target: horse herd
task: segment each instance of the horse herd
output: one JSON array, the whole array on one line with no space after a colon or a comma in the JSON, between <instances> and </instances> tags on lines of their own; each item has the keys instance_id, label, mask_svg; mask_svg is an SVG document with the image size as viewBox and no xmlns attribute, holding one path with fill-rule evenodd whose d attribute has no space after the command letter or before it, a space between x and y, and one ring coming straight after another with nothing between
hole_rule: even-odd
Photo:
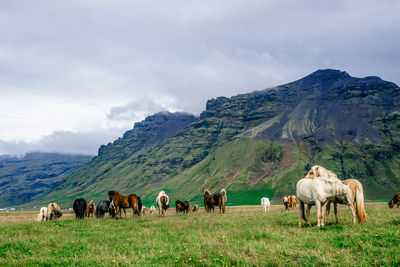
<instances>
[{"instance_id":1,"label":"horse herd","mask_svg":"<svg viewBox=\"0 0 400 267\"><path fill-rule=\"evenodd\" d=\"M317 210L317 224L319 228L328 222L328 216L330 212L330 204L334 203L334 210L336 221L338 224L337 208L337 204L344 204L348 206L352 212L353 219L353 223L367 223L367 217L364 204L364 196L362 184L357 180L353 179L349 179L342 181L332 172L319 165L314 165L304 178L298 181L296 187L296 195L289 195L282 197L284 208L287 212L291 208L297 209L297 204L299 204L299 222L298 226L302 227L302 220L306 221L311 227L310 216L310 208L315 205ZM108 192L109 199L100 201L96 207L93 199L88 203L82 198L76 199L73 204L73 209L77 219L81 219L93 217L102 218L108 213L108 216L112 218L122 218L122 212L123 210L126 218L126 209L131 208L134 215L140 216L147 213L151 214L156 211L154 206L148 208L143 205L140 197L135 194L125 195L113 190ZM210 189L205 189L204 194L204 208L207 213L214 212L214 207L219 207L219 213L225 213L225 207L227 200L227 193L224 188L218 193L211 194ZM59 218L63 215L57 203L51 203L46 207L42 207L36 221L47 221ZM166 212L170 206L170 201L168 195L162 190L156 198L156 204L159 216L165 216ZM176 213L183 213L196 212L200 209L198 204L190 205L188 201L176 200L175 204L176 208ZM393 208L395 205L400 206L400 191L388 202L389 208ZM270 211L270 202L269 198L263 197L260 202L264 212Z\"/></svg>"}]
</instances>

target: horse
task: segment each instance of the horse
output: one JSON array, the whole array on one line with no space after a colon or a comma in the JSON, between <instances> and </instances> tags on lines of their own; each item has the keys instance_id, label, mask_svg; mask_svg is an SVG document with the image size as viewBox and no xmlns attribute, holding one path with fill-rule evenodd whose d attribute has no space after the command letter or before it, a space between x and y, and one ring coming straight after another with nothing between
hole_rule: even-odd
<instances>
[{"instance_id":1,"label":"horse","mask_svg":"<svg viewBox=\"0 0 400 267\"><path fill-rule=\"evenodd\" d=\"M264 212L268 212L267 211L269 212L270 206L270 202L269 198L263 197L261 200L261 205L263 209Z\"/></svg>"},{"instance_id":2,"label":"horse","mask_svg":"<svg viewBox=\"0 0 400 267\"><path fill-rule=\"evenodd\" d=\"M111 206L115 207L116 220L117 218L118 220L118 212L120 216L120 218L122 218L121 209L123 209L126 217L126 213L125 209L128 208L132 208L133 214L133 215L137 214L135 215L141 216L142 204L140 197L135 194L131 194L127 195L127 196L123 194L112 190L113 191L108 191L109 199L111 202Z\"/></svg>"},{"instance_id":3,"label":"horse","mask_svg":"<svg viewBox=\"0 0 400 267\"><path fill-rule=\"evenodd\" d=\"M76 198L73 204L73 209L75 213L76 217L76 219L84 219L84 217L87 205L86 201L82 198L78 198L77 200Z\"/></svg>"},{"instance_id":4,"label":"horse","mask_svg":"<svg viewBox=\"0 0 400 267\"><path fill-rule=\"evenodd\" d=\"M195 204L192 209L192 212L195 213L199 210L199 208L198 204Z\"/></svg>"},{"instance_id":5,"label":"horse","mask_svg":"<svg viewBox=\"0 0 400 267\"><path fill-rule=\"evenodd\" d=\"M362 184L358 180L354 179L348 179L341 182L348 186L351 190L351 201L349 206L353 214L353 223L367 223L367 215L365 210L364 201L364 196ZM343 204L339 198L334 197L334 198L329 199L327 206L327 210L326 223L328 223L328 216L330 212L330 202L334 203L334 211L335 215L336 223L339 223L337 213L337 204Z\"/></svg>"},{"instance_id":6,"label":"horse","mask_svg":"<svg viewBox=\"0 0 400 267\"><path fill-rule=\"evenodd\" d=\"M149 211L151 210L143 205L142 208L141 213L144 214L151 212Z\"/></svg>"},{"instance_id":7,"label":"horse","mask_svg":"<svg viewBox=\"0 0 400 267\"><path fill-rule=\"evenodd\" d=\"M289 201L288 196L285 196L281 199L283 200L283 204L284 206L286 211L289 211Z\"/></svg>"},{"instance_id":8,"label":"horse","mask_svg":"<svg viewBox=\"0 0 400 267\"><path fill-rule=\"evenodd\" d=\"M166 212L169 207L169 198L164 191L160 191L156 199L156 203L159 211L159 216L165 216Z\"/></svg>"},{"instance_id":9,"label":"horse","mask_svg":"<svg viewBox=\"0 0 400 267\"><path fill-rule=\"evenodd\" d=\"M296 210L297 205L296 198L297 197L293 195L290 195L286 198L288 198L288 207L291 208L295 208Z\"/></svg>"},{"instance_id":10,"label":"horse","mask_svg":"<svg viewBox=\"0 0 400 267\"><path fill-rule=\"evenodd\" d=\"M86 212L85 213L86 217L90 218L90 215L92 215L92 218L94 216L95 212L95 204L93 200L91 200L87 206L86 208Z\"/></svg>"},{"instance_id":11,"label":"horse","mask_svg":"<svg viewBox=\"0 0 400 267\"><path fill-rule=\"evenodd\" d=\"M335 178L314 177L313 179L308 178L304 178L298 181L296 188L296 194L299 201L300 206L299 211L299 227L301 227L301 220L303 219L308 222L308 224L311 228L310 215L310 210L312 205L315 205L317 210L317 222L318 227L324 226L324 222L325 210L329 198L336 197L340 199L343 203L347 204L351 204L351 192L350 188L342 183L339 179ZM306 214L304 210L306 203L307 205L307 209Z\"/></svg>"},{"instance_id":12,"label":"horse","mask_svg":"<svg viewBox=\"0 0 400 267\"><path fill-rule=\"evenodd\" d=\"M397 209L400 205L400 192L396 194L388 203L389 208L393 208L395 204L396 206L397 204Z\"/></svg>"},{"instance_id":13,"label":"horse","mask_svg":"<svg viewBox=\"0 0 400 267\"><path fill-rule=\"evenodd\" d=\"M177 200L175 204L176 204L176 212L177 214L181 212L186 213L188 213L190 210L190 206L188 202L189 201L183 201Z\"/></svg>"},{"instance_id":14,"label":"horse","mask_svg":"<svg viewBox=\"0 0 400 267\"><path fill-rule=\"evenodd\" d=\"M49 203L47 209L48 207L47 212L47 216L49 219L51 215L54 210L59 210L59 211L61 210L59 205L57 203L53 202L54 203Z\"/></svg>"},{"instance_id":15,"label":"horse","mask_svg":"<svg viewBox=\"0 0 400 267\"><path fill-rule=\"evenodd\" d=\"M149 212L150 210L150 214L152 214L155 210L155 208L153 204L152 207L151 205Z\"/></svg>"},{"instance_id":16,"label":"horse","mask_svg":"<svg viewBox=\"0 0 400 267\"><path fill-rule=\"evenodd\" d=\"M330 171L323 167L319 165L314 165L304 178L306 178L313 179L317 177L321 177L331 179L338 179L337 175L331 171Z\"/></svg>"},{"instance_id":17,"label":"horse","mask_svg":"<svg viewBox=\"0 0 400 267\"><path fill-rule=\"evenodd\" d=\"M101 200L97 205L95 210L96 218L103 218L106 213L109 213L109 216L112 217L112 214L110 206L111 202L108 200Z\"/></svg>"},{"instance_id":18,"label":"horse","mask_svg":"<svg viewBox=\"0 0 400 267\"><path fill-rule=\"evenodd\" d=\"M217 194L212 195L210 189L206 188L204 192L204 203L205 211L208 212L214 211L214 206L219 206L220 212L225 213L225 206L227 199L227 193L225 189L221 189L220 193L215 193Z\"/></svg>"},{"instance_id":19,"label":"horse","mask_svg":"<svg viewBox=\"0 0 400 267\"><path fill-rule=\"evenodd\" d=\"M48 208L46 207L41 207L40 211L37 217L37 221L40 222L44 221L48 221L50 217L47 216L48 212Z\"/></svg>"}]
</instances>

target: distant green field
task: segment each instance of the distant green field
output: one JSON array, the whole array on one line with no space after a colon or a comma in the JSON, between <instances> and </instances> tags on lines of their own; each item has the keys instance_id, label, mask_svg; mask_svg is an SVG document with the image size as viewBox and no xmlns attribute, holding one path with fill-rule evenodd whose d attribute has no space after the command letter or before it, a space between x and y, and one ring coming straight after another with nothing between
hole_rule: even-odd
<instances>
[{"instance_id":1,"label":"distant green field","mask_svg":"<svg viewBox=\"0 0 400 267\"><path fill-rule=\"evenodd\" d=\"M313 228L306 227L299 229L297 212L293 211L286 213L281 206L273 206L271 212L263 213L260 207L228 207L226 214L206 214L202 209L198 214L176 215L174 210L169 210L167 216L163 218L153 215L132 218L130 211L128 218L120 220L108 219L96 219L74 220L72 214L65 214L62 220L40 223L34 222L35 213L30 212L20 213L0 213L0 266L63 266L67 265L86 266L125 266L129 265L152 266L174 265L205 266L341 266L398 266L400 262L400 209L388 209L385 204L367 204L367 208L369 223L362 225L351 225L351 213L343 207L339 211L340 224L331 224L321 229L316 227L316 214L311 212Z\"/></svg>"}]
</instances>

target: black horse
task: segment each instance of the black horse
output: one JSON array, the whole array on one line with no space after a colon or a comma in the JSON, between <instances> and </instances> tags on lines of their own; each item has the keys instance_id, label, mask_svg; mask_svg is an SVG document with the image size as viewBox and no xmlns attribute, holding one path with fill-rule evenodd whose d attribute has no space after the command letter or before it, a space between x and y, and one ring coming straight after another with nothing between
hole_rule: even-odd
<instances>
[{"instance_id":1,"label":"black horse","mask_svg":"<svg viewBox=\"0 0 400 267\"><path fill-rule=\"evenodd\" d=\"M75 213L76 217L76 219L84 219L84 217L87 205L86 201L82 198L79 198L75 200L73 205L73 209Z\"/></svg>"},{"instance_id":2,"label":"black horse","mask_svg":"<svg viewBox=\"0 0 400 267\"><path fill-rule=\"evenodd\" d=\"M96 217L99 218L103 218L105 214L106 213L108 212L110 217L114 217L115 215L115 210L111 206L111 202L108 200L102 200L97 204L96 211Z\"/></svg>"}]
</instances>

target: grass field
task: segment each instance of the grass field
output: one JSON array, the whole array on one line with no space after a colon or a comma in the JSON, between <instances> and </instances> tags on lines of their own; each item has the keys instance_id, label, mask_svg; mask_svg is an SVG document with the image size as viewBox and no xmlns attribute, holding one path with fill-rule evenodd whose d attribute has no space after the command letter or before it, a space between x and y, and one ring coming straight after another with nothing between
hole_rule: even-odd
<instances>
[{"instance_id":1,"label":"grass field","mask_svg":"<svg viewBox=\"0 0 400 267\"><path fill-rule=\"evenodd\" d=\"M35 222L36 212L0 213L0 266L12 265L17 266L37 265L118 266L136 265L147 266L174 265L219 266L285 266L311 266L315 265L352 266L380 265L395 266L400 264L400 209L389 209L385 203L367 204L369 224L361 225L351 225L351 213L343 206L339 211L340 224L331 224L319 230L316 226L316 215L312 213L313 228L298 228L298 216L296 211L284 212L282 206L273 206L269 213L263 214L259 206L228 207L226 214L205 214L203 209L198 214L176 215L174 210L169 210L165 218L149 215L133 219L130 211L128 218L120 220L108 219L88 219L77 221L71 213L64 214L61 220L39 223Z\"/></svg>"}]
</instances>

